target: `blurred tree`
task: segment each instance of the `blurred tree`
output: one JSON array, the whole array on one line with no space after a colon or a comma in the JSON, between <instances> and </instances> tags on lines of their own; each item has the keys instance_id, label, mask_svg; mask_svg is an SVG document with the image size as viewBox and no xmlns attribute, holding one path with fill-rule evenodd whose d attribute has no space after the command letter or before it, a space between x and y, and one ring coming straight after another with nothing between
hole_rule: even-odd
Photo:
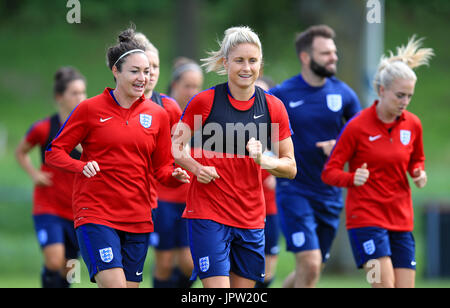
<instances>
[{"instance_id":1,"label":"blurred tree","mask_svg":"<svg viewBox=\"0 0 450 308\"><path fill-rule=\"evenodd\" d=\"M175 52L174 57L181 56L197 59L198 55L198 41L199 33L198 29L199 24L198 22L200 14L200 0L177 0L175 6L175 45Z\"/></svg>"}]
</instances>

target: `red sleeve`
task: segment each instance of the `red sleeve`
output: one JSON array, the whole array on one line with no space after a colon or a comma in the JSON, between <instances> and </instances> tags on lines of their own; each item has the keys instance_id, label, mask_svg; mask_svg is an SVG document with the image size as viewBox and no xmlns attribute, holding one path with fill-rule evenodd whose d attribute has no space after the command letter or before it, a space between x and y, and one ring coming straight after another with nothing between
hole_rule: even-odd
<instances>
[{"instance_id":1,"label":"red sleeve","mask_svg":"<svg viewBox=\"0 0 450 308\"><path fill-rule=\"evenodd\" d=\"M343 130L327 162L324 167L321 177L323 182L329 185L341 187L352 187L354 174L353 172L347 172L343 170L345 165L353 155L356 148L356 135L349 122L348 124Z\"/></svg>"},{"instance_id":2,"label":"red sleeve","mask_svg":"<svg viewBox=\"0 0 450 308\"><path fill-rule=\"evenodd\" d=\"M420 121L417 117L417 122L415 132L416 135L414 140L413 151L411 155L411 158L408 166L408 170L409 174L413 177L413 171L417 168L421 168L419 169L425 170L425 163L424 165L425 157L423 145L423 137L422 126Z\"/></svg>"},{"instance_id":3,"label":"red sleeve","mask_svg":"<svg viewBox=\"0 0 450 308\"><path fill-rule=\"evenodd\" d=\"M284 105L280 100L273 95L266 93L266 98L268 105L268 107L272 124L272 128L274 128L273 124L278 124L278 129L272 130L272 141L275 142L283 140L291 136L293 133L291 129L288 114Z\"/></svg>"},{"instance_id":4,"label":"red sleeve","mask_svg":"<svg viewBox=\"0 0 450 308\"><path fill-rule=\"evenodd\" d=\"M200 129L199 125L203 125L209 115L211 111L214 99L214 94L215 92L213 88L200 92L200 93L193 97L186 107L181 118L181 121L188 125L192 129L190 130ZM201 119L201 123L195 123L197 119Z\"/></svg>"},{"instance_id":5,"label":"red sleeve","mask_svg":"<svg viewBox=\"0 0 450 308\"><path fill-rule=\"evenodd\" d=\"M89 124L87 121L88 107L87 101L81 103L74 109L69 117L61 128L60 132L50 144L45 154L46 163L53 167L65 170L66 171L76 173L82 173L85 162L71 158L69 154L85 138Z\"/></svg>"},{"instance_id":6,"label":"red sleeve","mask_svg":"<svg viewBox=\"0 0 450 308\"><path fill-rule=\"evenodd\" d=\"M177 102L173 99L169 97L164 95L163 97L162 95L162 101L165 109L168 115L171 130L173 130L176 125L180 119L182 114L182 111Z\"/></svg>"},{"instance_id":7,"label":"red sleeve","mask_svg":"<svg viewBox=\"0 0 450 308\"><path fill-rule=\"evenodd\" d=\"M164 185L171 187L176 187L184 184L172 176L172 173L174 169L174 159L171 152L172 145L170 132L169 119L167 113L161 110L161 115L157 118L160 122L160 126L158 136L156 142L156 150L152 154L152 163L155 177L158 181Z\"/></svg>"},{"instance_id":8,"label":"red sleeve","mask_svg":"<svg viewBox=\"0 0 450 308\"><path fill-rule=\"evenodd\" d=\"M26 134L25 138L26 142L27 142L33 146L37 144L44 145L49 137L50 125L49 119L47 117L47 119L39 121L33 124L29 129Z\"/></svg>"}]
</instances>

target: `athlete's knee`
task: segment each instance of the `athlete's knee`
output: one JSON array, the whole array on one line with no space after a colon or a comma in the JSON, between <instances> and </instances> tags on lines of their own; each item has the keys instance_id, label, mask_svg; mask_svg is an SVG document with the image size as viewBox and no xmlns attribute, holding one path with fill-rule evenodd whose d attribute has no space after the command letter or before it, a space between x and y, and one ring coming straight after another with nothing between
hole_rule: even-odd
<instances>
[{"instance_id":1,"label":"athlete's knee","mask_svg":"<svg viewBox=\"0 0 450 308\"><path fill-rule=\"evenodd\" d=\"M296 259L297 265L296 277L302 277L302 280L306 282L307 284L314 283L317 281L320 275L322 267L322 260L320 252L307 252L298 254Z\"/></svg>"},{"instance_id":2,"label":"athlete's knee","mask_svg":"<svg viewBox=\"0 0 450 308\"><path fill-rule=\"evenodd\" d=\"M183 274L187 276L192 274L193 269L194 265L193 264L192 257L189 255L182 255L179 260L179 267Z\"/></svg>"},{"instance_id":3,"label":"athlete's knee","mask_svg":"<svg viewBox=\"0 0 450 308\"><path fill-rule=\"evenodd\" d=\"M65 255L65 250L64 245L60 243L55 243L57 244L53 244L46 246L43 250L44 261L46 268L47 268L52 271L58 271L64 269L66 260Z\"/></svg>"},{"instance_id":4,"label":"athlete's knee","mask_svg":"<svg viewBox=\"0 0 450 308\"><path fill-rule=\"evenodd\" d=\"M158 258L156 263L155 270L155 276L160 279L168 279L170 276L173 270L174 266L174 264L171 259L165 258Z\"/></svg>"},{"instance_id":5,"label":"athlete's knee","mask_svg":"<svg viewBox=\"0 0 450 308\"><path fill-rule=\"evenodd\" d=\"M320 275L321 269L321 262L318 262L314 260L308 260L304 262L300 268L300 273L305 277L307 281L313 281L317 280Z\"/></svg>"},{"instance_id":6,"label":"athlete's knee","mask_svg":"<svg viewBox=\"0 0 450 308\"><path fill-rule=\"evenodd\" d=\"M50 255L52 256L47 256L45 260L45 267L50 270L53 271L61 271L64 269L65 265L65 258L62 256L54 255Z\"/></svg>"}]
</instances>

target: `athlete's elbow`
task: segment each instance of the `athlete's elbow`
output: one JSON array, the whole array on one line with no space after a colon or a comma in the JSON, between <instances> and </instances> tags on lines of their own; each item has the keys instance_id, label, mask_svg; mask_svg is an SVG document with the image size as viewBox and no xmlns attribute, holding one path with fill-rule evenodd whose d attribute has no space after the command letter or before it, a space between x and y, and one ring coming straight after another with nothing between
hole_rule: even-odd
<instances>
[{"instance_id":1,"label":"athlete's elbow","mask_svg":"<svg viewBox=\"0 0 450 308\"><path fill-rule=\"evenodd\" d=\"M287 178L291 180L295 178L297 174L297 169L295 166L290 172L288 177Z\"/></svg>"},{"instance_id":2,"label":"athlete's elbow","mask_svg":"<svg viewBox=\"0 0 450 308\"><path fill-rule=\"evenodd\" d=\"M284 177L285 177L291 180L295 178L297 174L297 168L295 160L289 165L289 167L286 173Z\"/></svg>"}]
</instances>

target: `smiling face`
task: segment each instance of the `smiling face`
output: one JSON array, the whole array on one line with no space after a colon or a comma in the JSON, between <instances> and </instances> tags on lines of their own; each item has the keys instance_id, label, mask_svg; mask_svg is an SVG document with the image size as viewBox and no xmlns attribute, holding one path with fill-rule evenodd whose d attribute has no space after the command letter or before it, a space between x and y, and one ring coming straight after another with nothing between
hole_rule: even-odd
<instances>
[{"instance_id":1,"label":"smiling face","mask_svg":"<svg viewBox=\"0 0 450 308\"><path fill-rule=\"evenodd\" d=\"M379 101L380 107L384 109L385 114L395 117L400 116L403 112L408 106L414 93L415 85L416 81L407 79L395 79L388 87L380 86L379 92L380 102Z\"/></svg>"},{"instance_id":2,"label":"smiling face","mask_svg":"<svg viewBox=\"0 0 450 308\"><path fill-rule=\"evenodd\" d=\"M230 52L227 58L223 60L223 64L228 75L228 83L242 89L253 87L255 82L258 78L261 67L262 61L261 51L257 45L248 43L242 43L233 48Z\"/></svg>"},{"instance_id":3,"label":"smiling face","mask_svg":"<svg viewBox=\"0 0 450 308\"><path fill-rule=\"evenodd\" d=\"M330 77L336 74L337 68L337 63L338 59L336 46L333 39L332 39L319 36L315 37L311 48L311 52L308 53L309 57L309 65L312 71L317 75L321 77Z\"/></svg>"},{"instance_id":4,"label":"smiling face","mask_svg":"<svg viewBox=\"0 0 450 308\"><path fill-rule=\"evenodd\" d=\"M115 79L116 77L117 88L125 95L136 99L142 96L144 93L146 85L149 83L149 76L150 68L149 61L146 55L142 52L137 52L127 55L121 67L121 71L119 71L115 65L112 69Z\"/></svg>"}]
</instances>

